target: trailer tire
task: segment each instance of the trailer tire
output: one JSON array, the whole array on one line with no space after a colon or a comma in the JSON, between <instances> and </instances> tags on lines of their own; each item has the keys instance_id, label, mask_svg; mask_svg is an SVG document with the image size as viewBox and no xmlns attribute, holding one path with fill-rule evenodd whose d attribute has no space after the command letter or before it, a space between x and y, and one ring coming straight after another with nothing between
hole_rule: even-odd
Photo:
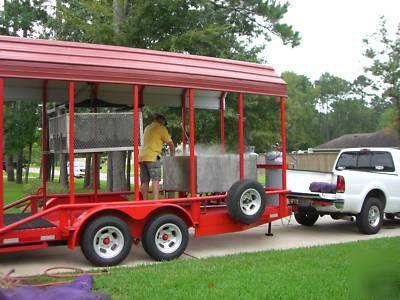
<instances>
[{"instance_id":1,"label":"trailer tire","mask_svg":"<svg viewBox=\"0 0 400 300\"><path fill-rule=\"evenodd\" d=\"M132 244L132 239L129 227L124 221L119 218L112 216L101 216L90 221L85 228L82 234L80 242L82 252L87 259L96 266L111 266L116 265L123 261L130 252Z\"/></svg>"},{"instance_id":2,"label":"trailer tire","mask_svg":"<svg viewBox=\"0 0 400 300\"><path fill-rule=\"evenodd\" d=\"M368 197L365 201L362 208L361 212L357 215L356 219L356 223L358 228L361 233L370 235L378 233L382 225L383 221L383 205L380 199L373 197Z\"/></svg>"},{"instance_id":3,"label":"trailer tire","mask_svg":"<svg viewBox=\"0 0 400 300\"><path fill-rule=\"evenodd\" d=\"M228 211L231 217L235 220L241 223L246 224L251 224L256 222L264 214L266 203L266 197L264 189L262 185L256 181L248 179L246 179L235 182L229 190L227 196L227 203Z\"/></svg>"},{"instance_id":4,"label":"trailer tire","mask_svg":"<svg viewBox=\"0 0 400 300\"><path fill-rule=\"evenodd\" d=\"M300 209L294 213L294 216L297 222L302 225L305 226L313 226L316 222L318 220L319 216L318 212L312 209Z\"/></svg>"},{"instance_id":5,"label":"trailer tire","mask_svg":"<svg viewBox=\"0 0 400 300\"><path fill-rule=\"evenodd\" d=\"M147 223L143 229L142 236L142 244L144 249L149 256L158 261L162 261L171 260L177 258L184 253L188 243L189 237L188 229L186 223L178 216L171 214L157 215Z\"/></svg>"}]
</instances>

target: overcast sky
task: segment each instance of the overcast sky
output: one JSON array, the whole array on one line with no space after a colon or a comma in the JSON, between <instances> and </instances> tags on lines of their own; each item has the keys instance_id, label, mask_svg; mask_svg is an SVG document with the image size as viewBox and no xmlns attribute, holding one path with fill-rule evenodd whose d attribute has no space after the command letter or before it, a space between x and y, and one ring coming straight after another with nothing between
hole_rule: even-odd
<instances>
[{"instance_id":1,"label":"overcast sky","mask_svg":"<svg viewBox=\"0 0 400 300\"><path fill-rule=\"evenodd\" d=\"M302 38L301 45L295 48L285 46L276 39L269 44L264 55L268 62L279 72L290 70L305 75L314 80L326 71L349 80L353 80L360 74L366 62L362 54L365 48L362 41L364 37L373 33L378 29L380 16L384 15L387 19L387 28L394 32L400 22L400 0L288 0L291 4L285 20L289 24L299 31Z\"/></svg>"}]
</instances>

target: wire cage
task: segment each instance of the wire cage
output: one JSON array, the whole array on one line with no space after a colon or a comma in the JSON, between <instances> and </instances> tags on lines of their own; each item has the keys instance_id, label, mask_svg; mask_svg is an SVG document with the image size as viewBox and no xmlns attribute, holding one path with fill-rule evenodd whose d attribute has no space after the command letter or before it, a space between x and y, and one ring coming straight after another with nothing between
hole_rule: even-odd
<instances>
[{"instance_id":1,"label":"wire cage","mask_svg":"<svg viewBox=\"0 0 400 300\"><path fill-rule=\"evenodd\" d=\"M133 113L74 113L74 153L82 153L105 152L116 151L133 150ZM49 149L51 153L69 153L70 148L69 143L69 114L65 114L49 119ZM139 130L139 146L143 145L143 125L142 114L140 111L138 116Z\"/></svg>"}]
</instances>

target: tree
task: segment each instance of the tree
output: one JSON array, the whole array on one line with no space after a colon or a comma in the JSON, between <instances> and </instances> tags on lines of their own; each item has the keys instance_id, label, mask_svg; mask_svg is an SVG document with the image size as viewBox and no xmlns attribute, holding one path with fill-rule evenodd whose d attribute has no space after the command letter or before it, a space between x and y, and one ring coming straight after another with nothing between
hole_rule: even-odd
<instances>
[{"instance_id":1,"label":"tree","mask_svg":"<svg viewBox=\"0 0 400 300\"><path fill-rule=\"evenodd\" d=\"M395 117L393 121L392 127L396 128L399 133L400 131L400 48L400 22L395 35L392 39L386 27L386 21L382 16L379 31L372 36L372 40L368 38L364 40L367 48L364 54L370 61L370 65L365 68L366 74L372 78L372 88L381 92L380 98L380 102L385 109L389 104L395 112Z\"/></svg>"},{"instance_id":2,"label":"tree","mask_svg":"<svg viewBox=\"0 0 400 300\"><path fill-rule=\"evenodd\" d=\"M328 117L330 125L332 137L338 137L345 134L354 133L364 133L376 131L378 127L376 120L376 113L373 108L367 106L367 102L361 99L344 99L336 101L332 104L332 110Z\"/></svg>"},{"instance_id":3,"label":"tree","mask_svg":"<svg viewBox=\"0 0 400 300\"><path fill-rule=\"evenodd\" d=\"M318 109L320 113L320 130L324 135L324 140L327 141L332 138L331 131L329 124L328 115L332 108L332 104L336 101L341 100L348 99L351 91L351 86L350 82L329 73L323 73L320 77L315 83L315 87L319 89L319 94L317 103Z\"/></svg>"},{"instance_id":4,"label":"tree","mask_svg":"<svg viewBox=\"0 0 400 300\"><path fill-rule=\"evenodd\" d=\"M5 146L6 144L5 150L8 157L8 164L14 165L12 157L15 155L17 156L17 170L16 183L22 183L23 150L27 146L32 145L35 140L36 135L35 133L37 129L40 115L37 111L37 107L34 103L18 101L5 104L4 117ZM9 174L8 179L13 182L12 168L8 170Z\"/></svg>"},{"instance_id":5,"label":"tree","mask_svg":"<svg viewBox=\"0 0 400 300\"><path fill-rule=\"evenodd\" d=\"M288 83L288 98L286 102L287 137L287 148L290 150L306 149L314 146L322 142L322 137L319 130L319 114L316 108L319 92L319 91L307 77L303 75L299 75L292 72L284 72L281 77Z\"/></svg>"},{"instance_id":6,"label":"tree","mask_svg":"<svg viewBox=\"0 0 400 300\"><path fill-rule=\"evenodd\" d=\"M31 37L40 34L40 30L47 21L48 16L46 8L46 0L4 0L4 8L3 15L0 19L0 33L4 35L16 36Z\"/></svg>"}]
</instances>

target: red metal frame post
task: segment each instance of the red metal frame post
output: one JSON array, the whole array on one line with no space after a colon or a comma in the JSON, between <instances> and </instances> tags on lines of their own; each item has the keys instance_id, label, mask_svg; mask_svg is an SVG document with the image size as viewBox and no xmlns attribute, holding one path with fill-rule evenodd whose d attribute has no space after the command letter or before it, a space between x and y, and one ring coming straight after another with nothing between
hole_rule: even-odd
<instances>
[{"instance_id":1,"label":"red metal frame post","mask_svg":"<svg viewBox=\"0 0 400 300\"><path fill-rule=\"evenodd\" d=\"M182 125L182 145L183 155L186 155L186 147L187 143L186 132L186 99L187 89L183 89L183 91L181 97L181 107Z\"/></svg>"},{"instance_id":2,"label":"red metal frame post","mask_svg":"<svg viewBox=\"0 0 400 300\"><path fill-rule=\"evenodd\" d=\"M195 153L194 149L195 145L195 132L194 128L195 124L194 119L194 93L193 89L189 89L189 112L190 134L190 189L191 197L196 197L196 186ZM193 201L191 204L191 211L194 221L198 223L200 216L200 201Z\"/></svg>"},{"instance_id":3,"label":"red metal frame post","mask_svg":"<svg viewBox=\"0 0 400 300\"><path fill-rule=\"evenodd\" d=\"M139 194L139 138L138 134L139 128L138 118L139 110L139 89L138 85L134 85L133 106L133 117L134 127L134 148L133 152L134 158L134 198L136 202L140 199Z\"/></svg>"},{"instance_id":4,"label":"red metal frame post","mask_svg":"<svg viewBox=\"0 0 400 300\"><path fill-rule=\"evenodd\" d=\"M4 214L3 216L4 210L4 201L3 180L3 113L4 93L4 79L0 77L0 159L2 167L2 173L0 177L0 228L2 228L4 224Z\"/></svg>"},{"instance_id":5,"label":"red metal frame post","mask_svg":"<svg viewBox=\"0 0 400 300\"><path fill-rule=\"evenodd\" d=\"M219 110L220 108L220 141L221 153L224 154L225 152L225 129L224 116L224 112L225 108L224 101L226 94L226 92L223 92L220 97L220 105Z\"/></svg>"},{"instance_id":6,"label":"red metal frame post","mask_svg":"<svg viewBox=\"0 0 400 300\"><path fill-rule=\"evenodd\" d=\"M93 166L93 175L92 173L93 178L93 182L94 198L95 202L97 202L98 196L98 191L99 181L98 183L99 175L98 177L99 170L98 161L98 157L97 153L93 153L92 158L93 156L92 168ZM99 84L96 83L94 87L92 98L97 99L98 95L98 92ZM92 107L92 113L97 113L97 107L96 106Z\"/></svg>"},{"instance_id":7,"label":"red metal frame post","mask_svg":"<svg viewBox=\"0 0 400 300\"><path fill-rule=\"evenodd\" d=\"M47 193L47 173L44 166L47 166L47 152L46 154L47 148L47 95L48 81L44 79L42 89L42 189L43 205L43 209L47 208L46 207Z\"/></svg>"},{"instance_id":8,"label":"red metal frame post","mask_svg":"<svg viewBox=\"0 0 400 300\"><path fill-rule=\"evenodd\" d=\"M239 148L240 178L241 180L244 179L244 134L243 115L243 94L239 92L238 103L239 123Z\"/></svg>"},{"instance_id":9,"label":"red metal frame post","mask_svg":"<svg viewBox=\"0 0 400 300\"><path fill-rule=\"evenodd\" d=\"M281 97L280 101L281 119L281 137L282 141L281 145L282 157L282 190L286 190L287 186L286 185L286 175L287 165L286 144L286 137L285 116L285 101L284 97ZM286 195L282 194L280 194L279 201L279 206L280 214L282 215L287 214L287 206Z\"/></svg>"},{"instance_id":10,"label":"red metal frame post","mask_svg":"<svg viewBox=\"0 0 400 300\"><path fill-rule=\"evenodd\" d=\"M69 84L69 137L68 135L69 143L69 182L70 180L69 187L70 196L69 194L70 205L75 203L74 175L74 90L75 90L73 81L70 81Z\"/></svg>"}]
</instances>

